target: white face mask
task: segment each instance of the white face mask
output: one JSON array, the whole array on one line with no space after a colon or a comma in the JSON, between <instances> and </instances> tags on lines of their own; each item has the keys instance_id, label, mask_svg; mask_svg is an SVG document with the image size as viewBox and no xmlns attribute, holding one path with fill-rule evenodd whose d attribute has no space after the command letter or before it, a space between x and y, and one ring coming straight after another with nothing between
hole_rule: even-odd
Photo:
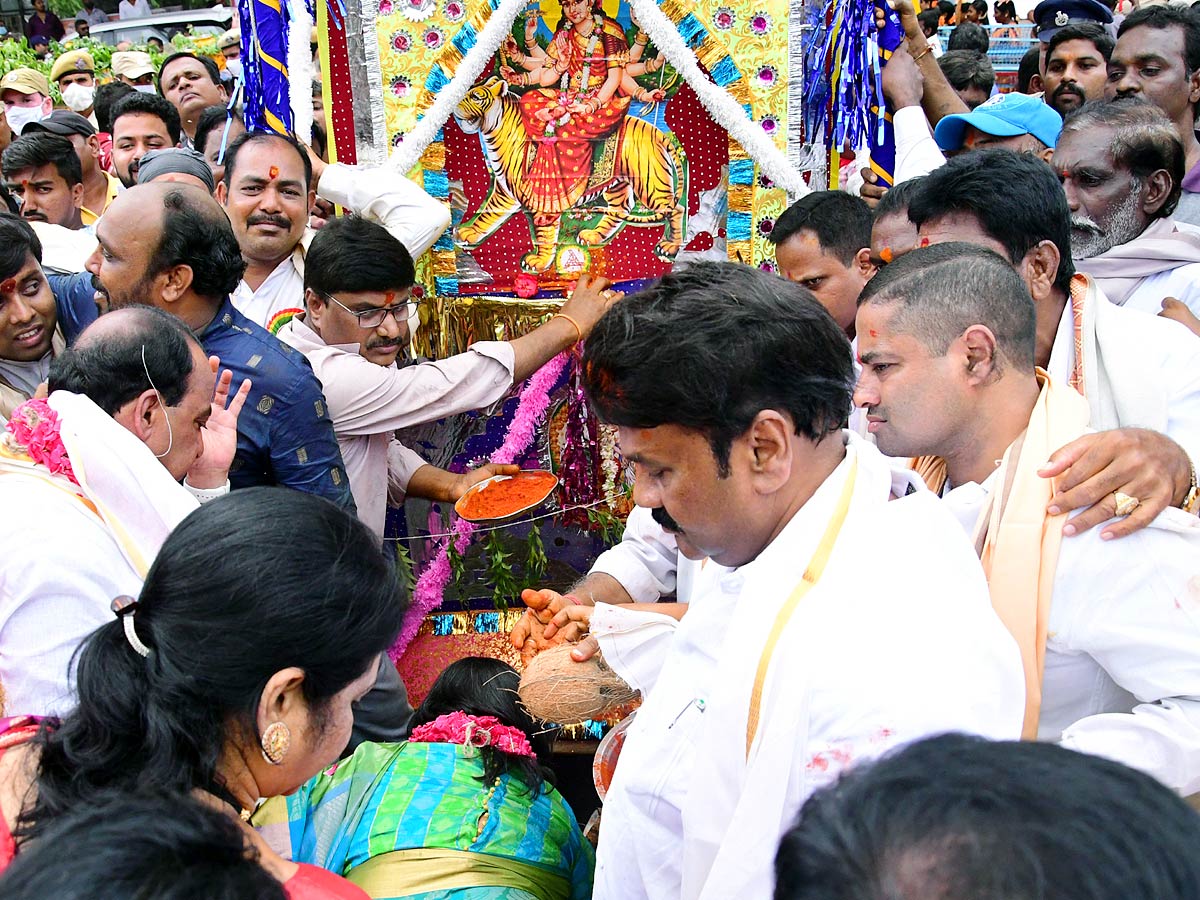
<instances>
[{"instance_id":1,"label":"white face mask","mask_svg":"<svg viewBox=\"0 0 1200 900\"><path fill-rule=\"evenodd\" d=\"M26 125L43 120L45 116L41 105L33 107L10 106L6 112L6 118L13 132L19 136Z\"/></svg>"},{"instance_id":2,"label":"white face mask","mask_svg":"<svg viewBox=\"0 0 1200 900\"><path fill-rule=\"evenodd\" d=\"M62 93L63 99L68 108L79 113L92 107L94 103L95 87L75 83L68 86Z\"/></svg>"},{"instance_id":3,"label":"white face mask","mask_svg":"<svg viewBox=\"0 0 1200 900\"><path fill-rule=\"evenodd\" d=\"M147 94L157 94L157 88L153 84L148 85L134 85L136 91Z\"/></svg>"},{"instance_id":4,"label":"white face mask","mask_svg":"<svg viewBox=\"0 0 1200 900\"><path fill-rule=\"evenodd\" d=\"M226 61L226 70L231 74L234 79L241 79L243 75L242 63L240 59L230 59Z\"/></svg>"}]
</instances>

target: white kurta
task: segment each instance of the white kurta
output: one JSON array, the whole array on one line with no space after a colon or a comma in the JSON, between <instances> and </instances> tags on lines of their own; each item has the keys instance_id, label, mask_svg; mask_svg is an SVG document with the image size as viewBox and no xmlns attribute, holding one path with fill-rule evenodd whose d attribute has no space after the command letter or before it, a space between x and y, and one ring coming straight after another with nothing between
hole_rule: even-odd
<instances>
[{"instance_id":1,"label":"white kurta","mask_svg":"<svg viewBox=\"0 0 1200 900\"><path fill-rule=\"evenodd\" d=\"M646 898L765 898L771 896L775 847L809 794L856 760L873 757L898 744L946 731L965 731L999 739L1019 737L1025 701L1018 648L991 609L987 588L973 549L951 516L908 470L893 470L873 446L847 433L847 458L767 548L752 562L733 571L710 563L698 575L689 612L680 623L656 681L632 725L605 805L594 896L599 900ZM804 598L784 630L765 682L758 735L747 761L746 732L756 668L777 612L791 595L832 517L854 458L859 464L851 510L821 580ZM612 632L598 635L605 656L619 666L605 645L621 637Z\"/></svg>"},{"instance_id":2,"label":"white kurta","mask_svg":"<svg viewBox=\"0 0 1200 900\"><path fill-rule=\"evenodd\" d=\"M605 573L620 583L635 603L653 603L665 595L675 593L677 602L685 603L689 601L691 583L699 566L679 553L674 537L655 522L649 508L635 507L628 517L621 541L598 556L588 573Z\"/></svg>"},{"instance_id":3,"label":"white kurta","mask_svg":"<svg viewBox=\"0 0 1200 900\"><path fill-rule=\"evenodd\" d=\"M1200 791L1200 519L1177 509L1167 509L1146 528L1120 540L1102 541L1099 527L1061 541L1048 627L1039 740L1058 741L1070 748L1111 758L1149 773L1185 796ZM970 534L992 488L994 477L983 484L966 484L949 491L943 501Z\"/></svg>"},{"instance_id":4,"label":"white kurta","mask_svg":"<svg viewBox=\"0 0 1200 900\"><path fill-rule=\"evenodd\" d=\"M1163 298L1172 297L1182 302L1195 314L1200 315L1200 263L1183 265L1171 270L1148 276L1137 286L1122 305L1125 309L1133 309L1156 315L1161 312Z\"/></svg>"},{"instance_id":5,"label":"white kurta","mask_svg":"<svg viewBox=\"0 0 1200 900\"><path fill-rule=\"evenodd\" d=\"M360 518L382 536L389 488L402 492L413 472L425 461L393 438L394 431L432 421L450 415L485 407L502 398L513 387L514 353L509 342L485 341L474 343L468 351L439 361L414 364L402 367L377 365L360 356L358 344L328 345L300 317L285 324L278 333L279 339L304 354L322 386Z\"/></svg>"},{"instance_id":6,"label":"white kurta","mask_svg":"<svg viewBox=\"0 0 1200 900\"><path fill-rule=\"evenodd\" d=\"M450 213L446 207L404 176L384 168L362 169L341 164L330 164L325 169L318 186L318 196L382 225L405 246L414 260L430 248L450 223ZM258 289L253 291L243 279L231 296L232 303L241 313L265 328L279 311L302 308L304 304L303 273L304 252L316 233L307 229L292 255L280 262Z\"/></svg>"}]
</instances>

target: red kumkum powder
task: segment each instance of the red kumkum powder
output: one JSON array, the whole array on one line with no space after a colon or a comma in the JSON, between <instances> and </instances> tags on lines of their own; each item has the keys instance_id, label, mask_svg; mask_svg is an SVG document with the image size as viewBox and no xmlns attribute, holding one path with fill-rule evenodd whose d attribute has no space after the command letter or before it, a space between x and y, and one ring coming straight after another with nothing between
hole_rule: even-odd
<instances>
[{"instance_id":1,"label":"red kumkum powder","mask_svg":"<svg viewBox=\"0 0 1200 900\"><path fill-rule=\"evenodd\" d=\"M535 473L529 472L505 480L489 483L483 489L469 493L460 515L469 520L501 518L518 512L546 498L556 480L554 476L547 473Z\"/></svg>"}]
</instances>

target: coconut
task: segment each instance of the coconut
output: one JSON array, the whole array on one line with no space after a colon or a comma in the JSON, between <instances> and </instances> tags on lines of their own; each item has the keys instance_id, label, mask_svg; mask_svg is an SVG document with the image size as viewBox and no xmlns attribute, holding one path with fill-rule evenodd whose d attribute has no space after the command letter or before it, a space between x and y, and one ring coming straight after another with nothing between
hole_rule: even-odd
<instances>
[{"instance_id":1,"label":"coconut","mask_svg":"<svg viewBox=\"0 0 1200 900\"><path fill-rule=\"evenodd\" d=\"M599 652L584 662L576 661L569 656L575 645L564 644L539 652L525 668L518 689L520 700L533 717L558 724L569 724L602 717L606 712L638 699L639 692L628 685L605 663Z\"/></svg>"}]
</instances>

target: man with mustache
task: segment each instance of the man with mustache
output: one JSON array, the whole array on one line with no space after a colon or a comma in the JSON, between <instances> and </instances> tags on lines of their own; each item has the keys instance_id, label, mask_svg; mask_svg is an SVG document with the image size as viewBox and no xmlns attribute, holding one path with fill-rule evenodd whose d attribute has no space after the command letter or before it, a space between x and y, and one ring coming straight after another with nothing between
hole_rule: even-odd
<instances>
[{"instance_id":1,"label":"man with mustache","mask_svg":"<svg viewBox=\"0 0 1200 900\"><path fill-rule=\"evenodd\" d=\"M1120 25L1116 46L1108 65L1108 82L1105 95L1109 100L1143 96L1161 109L1174 124L1184 148L1186 173L1181 184L1183 193L1176 214L1177 220L1200 227L1200 144L1195 133L1196 108L1200 100L1200 23L1189 10L1166 5L1155 5L1134 10Z\"/></svg>"},{"instance_id":2,"label":"man with mustache","mask_svg":"<svg viewBox=\"0 0 1200 900\"><path fill-rule=\"evenodd\" d=\"M1178 227L1171 215L1179 199L1185 152L1171 121L1154 105L1138 97L1111 103L1092 102L1068 117L1052 161L1062 181L1071 214L1071 246L1077 270L1093 278L1110 302L1158 315L1166 297L1174 297L1194 312L1200 310L1200 235Z\"/></svg>"},{"instance_id":3,"label":"man with mustache","mask_svg":"<svg viewBox=\"0 0 1200 900\"><path fill-rule=\"evenodd\" d=\"M460 475L435 467L395 439L394 431L491 405L553 357L587 335L606 307L620 297L604 279L585 279L555 317L532 332L511 341L478 341L463 353L442 360L397 366L409 344L409 322L419 303L411 298L416 277L413 262L405 247L382 226L357 216L335 218L317 233L308 249L304 276L306 309L279 328L278 339L304 354L323 386L360 518L383 538L387 504L398 505L407 494L445 502L455 502L470 486L495 474L513 474L517 467L488 465Z\"/></svg>"},{"instance_id":4,"label":"man with mustache","mask_svg":"<svg viewBox=\"0 0 1200 900\"><path fill-rule=\"evenodd\" d=\"M0 164L8 191L19 202L21 215L25 220L51 224L72 230L82 229L81 208L83 197L82 170L80 161L70 141L57 135L31 132L10 144L0 157Z\"/></svg>"},{"instance_id":5,"label":"man with mustache","mask_svg":"<svg viewBox=\"0 0 1200 900\"><path fill-rule=\"evenodd\" d=\"M1045 101L1064 118L1087 101L1103 99L1107 81L1107 64L1115 45L1113 38L1099 25L1085 23L1065 27L1057 31L1049 41L1046 59L1045 72L1042 77L1045 90Z\"/></svg>"},{"instance_id":6,"label":"man with mustache","mask_svg":"<svg viewBox=\"0 0 1200 900\"><path fill-rule=\"evenodd\" d=\"M233 305L248 318L274 332L304 306L304 272L306 251L316 232L306 227L309 213L318 197L380 223L416 258L430 248L450 223L449 209L402 175L384 168L367 170L341 164L326 164L291 137L262 131L246 133L234 140L226 152L224 180L218 186L216 196L229 217L246 263L245 275L232 294Z\"/></svg>"}]
</instances>

